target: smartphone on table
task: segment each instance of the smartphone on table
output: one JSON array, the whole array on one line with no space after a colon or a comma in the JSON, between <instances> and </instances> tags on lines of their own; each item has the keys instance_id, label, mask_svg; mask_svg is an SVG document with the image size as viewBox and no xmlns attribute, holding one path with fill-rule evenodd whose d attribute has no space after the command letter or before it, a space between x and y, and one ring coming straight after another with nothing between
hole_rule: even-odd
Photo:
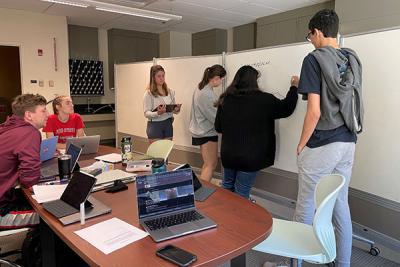
<instances>
[{"instance_id":1,"label":"smartphone on table","mask_svg":"<svg viewBox=\"0 0 400 267\"><path fill-rule=\"evenodd\" d=\"M165 259L179 266L189 266L189 265L197 260L197 256L191 253L179 248L172 245L166 245L166 246L156 251L156 255Z\"/></svg>"}]
</instances>

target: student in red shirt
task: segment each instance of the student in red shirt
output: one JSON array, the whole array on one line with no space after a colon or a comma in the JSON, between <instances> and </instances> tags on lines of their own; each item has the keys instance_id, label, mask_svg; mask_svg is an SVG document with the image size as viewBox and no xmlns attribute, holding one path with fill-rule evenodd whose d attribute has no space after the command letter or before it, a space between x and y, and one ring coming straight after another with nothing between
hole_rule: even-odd
<instances>
[{"instance_id":1,"label":"student in red shirt","mask_svg":"<svg viewBox=\"0 0 400 267\"><path fill-rule=\"evenodd\" d=\"M80 115L74 112L73 104L71 98L68 96L57 96L52 103L54 114L49 116L46 124L42 131L46 133L47 138L54 136L58 136L58 142L57 149L66 149L66 139L72 137L81 137L85 135L84 128L85 127L82 119Z\"/></svg>"}]
</instances>

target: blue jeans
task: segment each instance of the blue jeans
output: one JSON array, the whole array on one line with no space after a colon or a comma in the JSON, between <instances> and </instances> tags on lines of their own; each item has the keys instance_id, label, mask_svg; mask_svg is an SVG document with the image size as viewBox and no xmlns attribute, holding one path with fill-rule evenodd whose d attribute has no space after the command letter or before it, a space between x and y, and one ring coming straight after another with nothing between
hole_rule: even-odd
<instances>
[{"instance_id":1,"label":"blue jeans","mask_svg":"<svg viewBox=\"0 0 400 267\"><path fill-rule=\"evenodd\" d=\"M254 183L256 176L258 172L245 172L237 170L232 169L224 168L224 177L222 183L222 187L238 194L243 197L247 199L249 199L250 191Z\"/></svg>"}]
</instances>

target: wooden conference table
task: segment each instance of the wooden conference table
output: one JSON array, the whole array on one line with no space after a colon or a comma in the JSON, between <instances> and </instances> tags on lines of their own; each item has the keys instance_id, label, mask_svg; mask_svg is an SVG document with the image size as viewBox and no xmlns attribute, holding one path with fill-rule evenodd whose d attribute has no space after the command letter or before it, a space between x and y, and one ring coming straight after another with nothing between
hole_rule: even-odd
<instances>
[{"instance_id":1,"label":"wooden conference table","mask_svg":"<svg viewBox=\"0 0 400 267\"><path fill-rule=\"evenodd\" d=\"M172 244L197 255L197 261L191 266L216 266L231 260L233 266L244 266L244 253L268 237L272 229L272 217L265 209L229 191L220 188L204 202L196 202L197 208L204 214L208 216L218 224L217 228L196 233L173 239L156 244L149 236L106 255L78 236L74 231L87 227L114 217L118 218L140 229L138 218L136 196L136 183L130 183L128 190L112 194L99 191L91 195L113 209L110 214L100 216L87 220L84 226L77 223L68 226L64 226L32 198L30 190L25 189L24 193L30 203L48 227L48 232L54 233L87 263L91 266L175 266L155 255L156 250L168 244ZM94 154L81 156L79 162L82 167L88 166L94 162ZM96 156L115 152L119 153L119 149L101 146ZM54 266L55 262L51 261L51 256L43 253L43 266ZM42 251L51 248L51 243L42 241ZM124 169L120 163L115 167Z\"/></svg>"}]
</instances>

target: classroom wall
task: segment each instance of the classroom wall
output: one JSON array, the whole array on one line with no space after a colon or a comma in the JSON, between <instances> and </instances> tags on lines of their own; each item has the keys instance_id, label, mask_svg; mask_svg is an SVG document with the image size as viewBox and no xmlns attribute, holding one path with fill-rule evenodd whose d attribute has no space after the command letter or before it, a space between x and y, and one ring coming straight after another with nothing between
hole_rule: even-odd
<instances>
[{"instance_id":1,"label":"classroom wall","mask_svg":"<svg viewBox=\"0 0 400 267\"><path fill-rule=\"evenodd\" d=\"M152 60L155 57L159 57L159 38L158 34L145 32L134 31L115 29L110 29L108 32L108 50L109 58L108 56L109 74L109 84L110 88L114 88L114 64L131 62Z\"/></svg>"},{"instance_id":2,"label":"classroom wall","mask_svg":"<svg viewBox=\"0 0 400 267\"><path fill-rule=\"evenodd\" d=\"M70 58L94 60L99 60L103 62L104 95L105 96L90 96L90 104L104 104L115 103L115 95L113 90L110 90L109 80L108 39L108 33L106 29L73 25L68 25L69 42L70 46L69 45ZM75 104L87 104L87 97L80 96L78 97L72 97Z\"/></svg>"},{"instance_id":3,"label":"classroom wall","mask_svg":"<svg viewBox=\"0 0 400 267\"><path fill-rule=\"evenodd\" d=\"M192 38L190 33L184 33L173 31L168 31L159 34L159 57L162 58L171 57L175 57L192 56Z\"/></svg>"},{"instance_id":4,"label":"classroom wall","mask_svg":"<svg viewBox=\"0 0 400 267\"><path fill-rule=\"evenodd\" d=\"M221 29L212 29L210 30L204 31L192 34L192 56L219 54L227 50L227 30Z\"/></svg>"},{"instance_id":5,"label":"classroom wall","mask_svg":"<svg viewBox=\"0 0 400 267\"><path fill-rule=\"evenodd\" d=\"M256 23L248 23L250 24L241 25L233 28L233 51L238 51L252 49L256 47Z\"/></svg>"},{"instance_id":6,"label":"classroom wall","mask_svg":"<svg viewBox=\"0 0 400 267\"><path fill-rule=\"evenodd\" d=\"M69 59L95 60L99 60L99 50L98 29L94 27L89 27L74 25L68 25L69 52Z\"/></svg>"},{"instance_id":7,"label":"classroom wall","mask_svg":"<svg viewBox=\"0 0 400 267\"><path fill-rule=\"evenodd\" d=\"M289 11L273 15L259 18L256 21L256 34L257 38L256 43L256 47L262 47L279 45L300 42L304 42L306 34L308 33L308 23L311 17L318 11L325 8L335 9L335 1L330 1L310 6Z\"/></svg>"},{"instance_id":8,"label":"classroom wall","mask_svg":"<svg viewBox=\"0 0 400 267\"><path fill-rule=\"evenodd\" d=\"M22 86L22 93L40 93L48 99L52 98L58 94L69 94L68 48L68 43L67 22L66 17L47 15L24 11L5 9L0 9L0 45L20 46ZM53 37L56 39L56 48L57 70L55 69ZM31 83L31 80L43 81L42 87L37 83ZM43 49L43 55L38 57L38 49ZM49 87L49 81L54 81L54 87Z\"/></svg>"},{"instance_id":9,"label":"classroom wall","mask_svg":"<svg viewBox=\"0 0 400 267\"><path fill-rule=\"evenodd\" d=\"M350 1L346 0L335 0L335 9L340 18L340 32L343 34L349 34L362 32L375 31L381 29L391 28L400 26L400 1L396 0L382 0L378 1L372 0L354 0Z\"/></svg>"}]
</instances>

